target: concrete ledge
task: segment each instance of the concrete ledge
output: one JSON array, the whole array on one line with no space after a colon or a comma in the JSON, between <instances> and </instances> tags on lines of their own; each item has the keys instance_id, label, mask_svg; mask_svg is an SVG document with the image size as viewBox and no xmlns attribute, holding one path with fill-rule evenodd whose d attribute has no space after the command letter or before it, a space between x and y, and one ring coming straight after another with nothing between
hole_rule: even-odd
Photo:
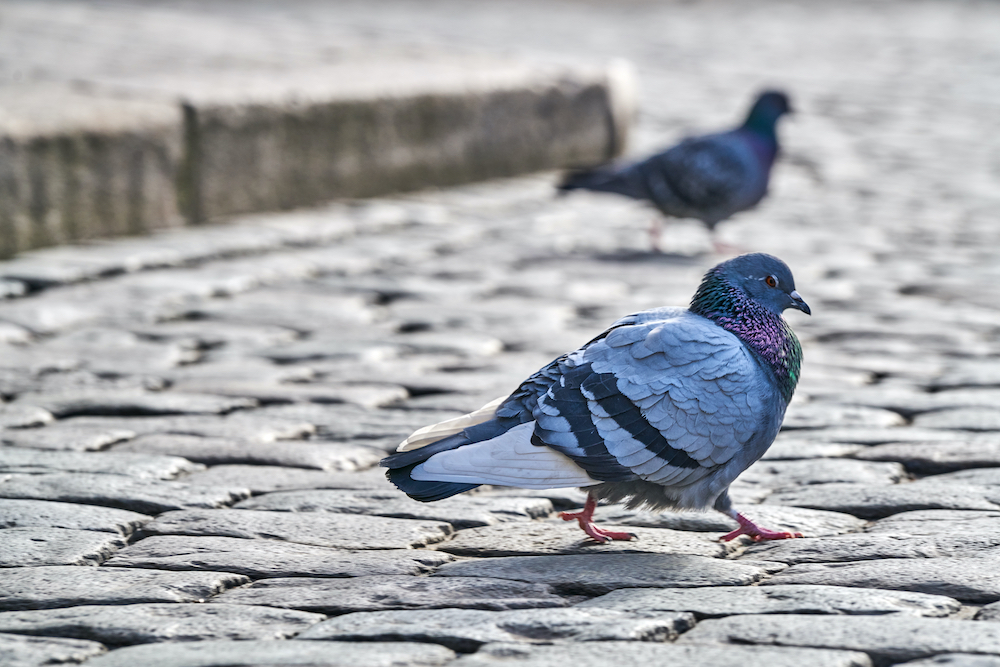
<instances>
[{"instance_id":1,"label":"concrete ledge","mask_svg":"<svg viewBox=\"0 0 1000 667\"><path fill-rule=\"evenodd\" d=\"M341 197L360 197L601 162L622 152L634 108L631 69L620 62L602 71L501 62L440 60L355 61L309 71L228 73L200 79L106 80L86 84L0 87L0 258L31 248L200 223L238 214L295 208Z\"/></svg>"}]
</instances>

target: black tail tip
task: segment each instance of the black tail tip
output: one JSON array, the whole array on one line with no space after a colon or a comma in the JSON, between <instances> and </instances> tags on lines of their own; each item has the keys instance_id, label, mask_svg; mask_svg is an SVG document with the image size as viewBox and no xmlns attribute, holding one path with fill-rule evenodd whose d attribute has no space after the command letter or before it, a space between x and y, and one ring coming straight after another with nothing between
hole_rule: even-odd
<instances>
[{"instance_id":1,"label":"black tail tip","mask_svg":"<svg viewBox=\"0 0 1000 667\"><path fill-rule=\"evenodd\" d=\"M390 469L386 471L386 478L401 491L413 499L422 502L431 502L443 499L477 488L480 484L471 484L451 482L414 480L410 473L417 463L406 467Z\"/></svg>"}]
</instances>

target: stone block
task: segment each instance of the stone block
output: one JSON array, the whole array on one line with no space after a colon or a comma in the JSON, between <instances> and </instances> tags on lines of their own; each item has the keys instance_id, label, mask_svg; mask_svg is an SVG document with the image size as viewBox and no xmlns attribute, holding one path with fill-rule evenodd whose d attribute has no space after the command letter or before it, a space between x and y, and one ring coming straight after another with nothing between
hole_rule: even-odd
<instances>
[{"instance_id":1,"label":"stone block","mask_svg":"<svg viewBox=\"0 0 1000 667\"><path fill-rule=\"evenodd\" d=\"M180 457L125 453L95 452L51 451L13 447L0 447L0 473L22 473L39 474L61 472L72 472L114 474L143 479L170 479L205 468Z\"/></svg>"},{"instance_id":2,"label":"stone block","mask_svg":"<svg viewBox=\"0 0 1000 667\"><path fill-rule=\"evenodd\" d=\"M354 612L390 610L450 608L492 610L561 607L569 606L570 601L554 593L549 585L488 577L462 578L447 578L400 576L364 576L344 579L321 579L302 577L267 579L255 582L251 586L229 591L213 600L221 603L263 605L305 610L334 615Z\"/></svg>"},{"instance_id":3,"label":"stone block","mask_svg":"<svg viewBox=\"0 0 1000 667\"><path fill-rule=\"evenodd\" d=\"M987 556L968 558L941 557L917 559L894 558L881 560L822 564L804 564L794 565L777 574L761 585L806 584L859 587L918 592L951 597L961 601L977 603L988 603L1000 600L1000 562L994 553Z\"/></svg>"},{"instance_id":4,"label":"stone block","mask_svg":"<svg viewBox=\"0 0 1000 667\"><path fill-rule=\"evenodd\" d=\"M431 573L437 567L455 559L448 554L429 550L399 549L352 551L272 540L209 536L194 537L181 535L154 535L138 541L115 554L104 566L172 570L205 570L243 574L254 578L279 577L355 577L375 575L419 575Z\"/></svg>"},{"instance_id":5,"label":"stone block","mask_svg":"<svg viewBox=\"0 0 1000 667\"><path fill-rule=\"evenodd\" d=\"M699 588L618 589L607 594L578 604L576 608L598 608L645 612L666 611L685 611L693 613L697 618L711 618L745 614L801 614L872 615L897 614L933 617L948 616L958 611L961 605L955 600L944 596L882 590L875 588L851 588L835 586L805 585L775 585L738 587L726 586Z\"/></svg>"},{"instance_id":6,"label":"stone block","mask_svg":"<svg viewBox=\"0 0 1000 667\"><path fill-rule=\"evenodd\" d=\"M648 553L689 554L722 558L732 549L732 543L720 543L710 535L665 529L633 528L602 522L600 527L632 532L637 539L600 544L585 536L576 523L557 520L527 523L522 522L459 530L449 542L438 545L436 549L460 556L467 556L479 558L505 556L557 555L596 553Z\"/></svg>"},{"instance_id":7,"label":"stone block","mask_svg":"<svg viewBox=\"0 0 1000 667\"><path fill-rule=\"evenodd\" d=\"M68 566L42 566L0 569L0 611L52 608L91 604L118 605L149 602L202 602L228 588L248 583L248 579L240 575L214 572L170 572L116 568Z\"/></svg>"},{"instance_id":8,"label":"stone block","mask_svg":"<svg viewBox=\"0 0 1000 667\"><path fill-rule=\"evenodd\" d=\"M668 665L672 667L699 667L735 664L744 667L849 667L871 667L871 662L864 653L848 651L730 645L722 647L714 645L668 644L646 642L603 642L599 645L568 643L548 646L517 644L487 644L474 654L462 656L452 664L456 667L561 667L568 665L579 667L602 667L607 664L609 654L618 662L639 665Z\"/></svg>"},{"instance_id":9,"label":"stone block","mask_svg":"<svg viewBox=\"0 0 1000 667\"><path fill-rule=\"evenodd\" d=\"M4 633L0 633L0 663L8 667L35 667L39 665L66 664L76 664L103 653L107 650L102 644L90 641L42 637L35 637Z\"/></svg>"},{"instance_id":10,"label":"stone block","mask_svg":"<svg viewBox=\"0 0 1000 667\"><path fill-rule=\"evenodd\" d=\"M176 201L175 180L183 142L180 108L173 104L155 100L116 96L87 87L52 84L21 84L0 89L0 104L5 112L0 123L0 256L9 257L22 250L116 235L145 233L182 224Z\"/></svg>"},{"instance_id":11,"label":"stone block","mask_svg":"<svg viewBox=\"0 0 1000 667\"><path fill-rule=\"evenodd\" d=\"M7 528L0 531L0 568L52 565L98 565L114 552L125 546L125 541L119 536L106 532L79 530L32 526L32 527Z\"/></svg>"},{"instance_id":12,"label":"stone block","mask_svg":"<svg viewBox=\"0 0 1000 667\"><path fill-rule=\"evenodd\" d=\"M785 569L782 564L747 561L738 562L691 555L627 553L594 553L585 555L538 556L505 557L463 561L443 565L434 576L453 577L490 577L550 585L563 594L600 595L619 588L652 587L685 587L747 585L760 581L768 574Z\"/></svg>"},{"instance_id":13,"label":"stone block","mask_svg":"<svg viewBox=\"0 0 1000 667\"><path fill-rule=\"evenodd\" d=\"M612 610L570 608L566 609L540 609L505 611L489 611L448 609L409 611L389 611L346 614L318 624L302 633L297 639L348 641L414 641L439 644L461 653L473 653L485 644L495 642L554 643L600 641L671 641L694 625L694 617L687 613L664 613L649 615Z\"/></svg>"},{"instance_id":14,"label":"stone block","mask_svg":"<svg viewBox=\"0 0 1000 667\"><path fill-rule=\"evenodd\" d=\"M142 513L151 514L189 508L213 508L224 507L250 496L246 489L220 488L210 488L178 482L136 478L110 474L88 473L53 473L36 475L24 474L8 474L0 476L0 498L46 500L106 506Z\"/></svg>"},{"instance_id":15,"label":"stone block","mask_svg":"<svg viewBox=\"0 0 1000 667\"><path fill-rule=\"evenodd\" d=\"M250 212L296 208L336 197L362 197L435 185L442 186L551 168L600 163L616 155L624 144L632 104L630 73L622 67L590 72L566 68L541 68L465 58L461 62L412 59L354 61L315 70L300 70L277 79L272 76L221 77L174 89L185 98L184 115L188 149L179 190L187 217L193 221Z\"/></svg>"},{"instance_id":16,"label":"stone block","mask_svg":"<svg viewBox=\"0 0 1000 667\"><path fill-rule=\"evenodd\" d=\"M242 605L183 603L158 603L110 605L84 605L67 608L0 612L0 632L91 640L117 646L162 642L186 642L219 640L286 639L323 620L324 616L308 612Z\"/></svg>"},{"instance_id":17,"label":"stone block","mask_svg":"<svg viewBox=\"0 0 1000 667\"><path fill-rule=\"evenodd\" d=\"M164 513L143 528L143 532L150 535L179 535L274 539L295 543L343 549L402 549L417 548L444 540L453 531L449 523L330 513L304 513L225 509L206 511L180 511Z\"/></svg>"},{"instance_id":18,"label":"stone block","mask_svg":"<svg viewBox=\"0 0 1000 667\"><path fill-rule=\"evenodd\" d=\"M876 665L887 665L948 652L962 652L1000 655L1000 626L970 621L902 616L884 616L874 623L870 618L855 616L786 615L782 616L758 615L705 620L680 639L681 643L717 642L722 643L845 649L867 653Z\"/></svg>"},{"instance_id":19,"label":"stone block","mask_svg":"<svg viewBox=\"0 0 1000 667\"><path fill-rule=\"evenodd\" d=\"M419 503L407 497L387 483L382 490L322 490L280 491L257 496L238 503L235 509L264 510L294 512L330 512L447 522L457 530L492 525L508 521L524 522L547 516L553 512L552 504L545 499L508 497L500 498L461 495L430 503Z\"/></svg>"},{"instance_id":20,"label":"stone block","mask_svg":"<svg viewBox=\"0 0 1000 667\"><path fill-rule=\"evenodd\" d=\"M13 499L1 498L0 503L0 528L29 527L45 527L113 533L125 537L129 536L140 526L152 518L135 512L113 508L29 499Z\"/></svg>"}]
</instances>

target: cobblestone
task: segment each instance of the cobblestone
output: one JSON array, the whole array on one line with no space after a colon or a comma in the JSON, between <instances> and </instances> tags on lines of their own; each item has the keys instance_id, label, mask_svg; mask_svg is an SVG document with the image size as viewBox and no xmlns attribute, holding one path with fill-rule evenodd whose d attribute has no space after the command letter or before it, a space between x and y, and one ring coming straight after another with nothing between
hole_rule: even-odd
<instances>
[{"instance_id":1,"label":"cobblestone","mask_svg":"<svg viewBox=\"0 0 1000 667\"><path fill-rule=\"evenodd\" d=\"M28 253L0 267L0 663L29 666L61 661L97 666L218 667L229 665L604 665L610 659L644 664L761 666L996 665L1000 494L1000 318L996 76L998 7L988 2L739 3L625 3L611 12L588 3L505 2L342 3L213 3L33 3L0 1L0 87L106 76L154 82L164 75L324 66L358 48L373 53L448 50L598 66L623 55L635 64L641 89L632 155L735 120L752 93L766 86L787 88L798 112L780 127L784 153L762 206L719 226L719 240L743 251L771 252L789 263L814 316L788 315L805 348L802 379L777 442L732 488L741 512L770 527L803 532L807 538L772 544L716 541L736 525L718 512L649 512L602 505L597 520L636 533L638 540L597 546L555 513L582 505L580 491L483 488L437 504L412 503L389 487L376 462L416 428L469 411L513 390L524 377L630 311L687 302L704 270L721 260L699 224L683 220L664 227L662 255L648 252L650 209L598 193L554 198L552 173L237 219L228 224ZM652 627L569 622L601 613ZM390 638L386 620L419 619ZM309 626L328 639L298 638ZM520 619L502 627L476 618Z\"/></svg>"}]
</instances>

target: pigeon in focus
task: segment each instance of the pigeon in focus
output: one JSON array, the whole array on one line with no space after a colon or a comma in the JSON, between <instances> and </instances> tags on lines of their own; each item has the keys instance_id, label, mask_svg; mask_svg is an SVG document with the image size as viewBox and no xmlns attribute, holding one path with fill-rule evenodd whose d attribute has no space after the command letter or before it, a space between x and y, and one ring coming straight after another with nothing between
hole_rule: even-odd
<instances>
[{"instance_id":1,"label":"pigeon in focus","mask_svg":"<svg viewBox=\"0 0 1000 667\"><path fill-rule=\"evenodd\" d=\"M561 192L579 189L612 193L650 202L667 217L698 219L704 223L715 242L714 231L717 224L737 213L754 207L767 193L771 168L779 151L776 129L778 118L792 111L787 95L778 91L765 91L758 96L742 125L730 131L689 138L664 151L637 162L610 165L569 173L558 187ZM659 225L657 220L651 233L654 249L658 249Z\"/></svg>"},{"instance_id":2,"label":"pigeon in focus","mask_svg":"<svg viewBox=\"0 0 1000 667\"><path fill-rule=\"evenodd\" d=\"M788 265L773 256L757 253L740 256L717 265L706 273L688 308L664 307L625 316L580 349L559 357L523 382L513 393L470 414L417 430L381 463L392 483L413 499L429 503L487 484L534 489L581 487L589 492L584 510L561 515L566 520L576 520L587 535L599 542L630 539L631 534L598 528L592 519L598 500L627 503L628 508L646 506L652 509L715 509L738 521L739 528L721 538L728 541L743 533L758 541L802 536L760 528L733 508L727 488L744 470L763 455L776 436L799 377L802 355L800 344L781 312L790 307L811 315L810 308L796 290Z\"/></svg>"}]
</instances>

